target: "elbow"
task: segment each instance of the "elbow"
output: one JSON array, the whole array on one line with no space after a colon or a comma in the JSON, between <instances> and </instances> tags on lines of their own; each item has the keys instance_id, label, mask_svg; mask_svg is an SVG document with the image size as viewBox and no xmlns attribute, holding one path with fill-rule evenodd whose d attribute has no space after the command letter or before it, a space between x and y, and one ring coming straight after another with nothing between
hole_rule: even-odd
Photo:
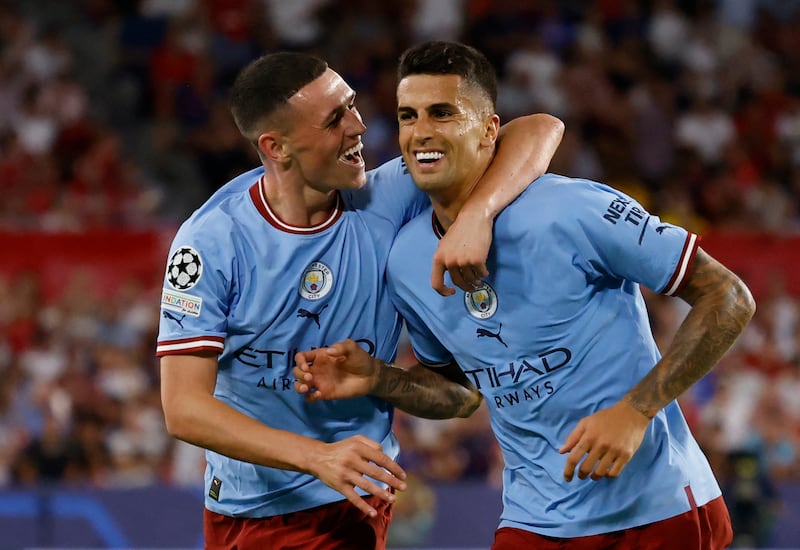
<instances>
[{"instance_id":1,"label":"elbow","mask_svg":"<svg viewBox=\"0 0 800 550\"><path fill-rule=\"evenodd\" d=\"M546 113L538 113L529 116L536 119L537 124L552 138L553 142L556 146L561 143L565 130L565 124L560 118Z\"/></svg>"},{"instance_id":2,"label":"elbow","mask_svg":"<svg viewBox=\"0 0 800 550\"><path fill-rule=\"evenodd\" d=\"M477 390L471 389L470 394L462 407L457 415L460 418L468 418L479 408L482 403L483 399L481 394Z\"/></svg>"},{"instance_id":3,"label":"elbow","mask_svg":"<svg viewBox=\"0 0 800 550\"><path fill-rule=\"evenodd\" d=\"M565 130L565 123L560 119L554 116L547 114L542 115L547 117L549 123L552 131L555 136L557 136L558 144L562 140Z\"/></svg>"},{"instance_id":4,"label":"elbow","mask_svg":"<svg viewBox=\"0 0 800 550\"><path fill-rule=\"evenodd\" d=\"M185 423L180 419L178 415L172 414L167 414L165 409L164 419L165 417L165 425L167 433L171 436L178 439L184 439L183 435L185 430L184 425Z\"/></svg>"},{"instance_id":5,"label":"elbow","mask_svg":"<svg viewBox=\"0 0 800 550\"><path fill-rule=\"evenodd\" d=\"M185 409L178 405L164 402L162 404L164 413L165 425L167 433L174 438L186 441L192 443L191 427L193 423L187 414L180 412Z\"/></svg>"},{"instance_id":6,"label":"elbow","mask_svg":"<svg viewBox=\"0 0 800 550\"><path fill-rule=\"evenodd\" d=\"M729 295L733 303L733 307L736 316L741 322L742 330L754 315L756 310L756 302L750 290L745 283L736 277L730 286L731 286Z\"/></svg>"}]
</instances>

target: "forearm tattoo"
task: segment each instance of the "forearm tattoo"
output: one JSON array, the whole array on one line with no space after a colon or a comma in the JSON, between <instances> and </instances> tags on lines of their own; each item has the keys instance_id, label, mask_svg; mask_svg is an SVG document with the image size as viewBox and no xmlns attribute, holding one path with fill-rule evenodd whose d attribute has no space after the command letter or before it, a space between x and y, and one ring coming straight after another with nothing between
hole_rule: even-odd
<instances>
[{"instance_id":1,"label":"forearm tattoo","mask_svg":"<svg viewBox=\"0 0 800 550\"><path fill-rule=\"evenodd\" d=\"M749 291L740 279L701 250L698 249L693 272L680 296L693 306L676 333L672 343L656 366L628 393L627 398L631 405L650 419L662 408L681 394L711 370L739 336L755 311L755 304Z\"/></svg>"},{"instance_id":2,"label":"forearm tattoo","mask_svg":"<svg viewBox=\"0 0 800 550\"><path fill-rule=\"evenodd\" d=\"M419 364L407 369L403 369L388 363L383 362L378 380L372 394L391 403L400 409L415 416L432 419L442 419L456 417L467 417L480 405L481 397L477 391L443 376Z\"/></svg>"}]
</instances>

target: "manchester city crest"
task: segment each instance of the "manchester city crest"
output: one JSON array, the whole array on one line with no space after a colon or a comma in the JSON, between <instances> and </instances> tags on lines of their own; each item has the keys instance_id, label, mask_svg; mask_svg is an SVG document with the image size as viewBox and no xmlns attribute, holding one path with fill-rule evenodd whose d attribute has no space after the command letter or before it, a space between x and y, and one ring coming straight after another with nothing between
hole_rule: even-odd
<instances>
[{"instance_id":1,"label":"manchester city crest","mask_svg":"<svg viewBox=\"0 0 800 550\"><path fill-rule=\"evenodd\" d=\"M497 295L491 286L484 282L484 284L472 292L466 292L464 297L466 308L470 315L478 319L488 319L494 315L497 309L498 303Z\"/></svg>"},{"instance_id":2,"label":"manchester city crest","mask_svg":"<svg viewBox=\"0 0 800 550\"><path fill-rule=\"evenodd\" d=\"M310 300L319 300L328 294L331 290L333 286L333 277L331 269L326 265L318 261L310 264L303 272L299 288L299 294L304 298Z\"/></svg>"}]
</instances>

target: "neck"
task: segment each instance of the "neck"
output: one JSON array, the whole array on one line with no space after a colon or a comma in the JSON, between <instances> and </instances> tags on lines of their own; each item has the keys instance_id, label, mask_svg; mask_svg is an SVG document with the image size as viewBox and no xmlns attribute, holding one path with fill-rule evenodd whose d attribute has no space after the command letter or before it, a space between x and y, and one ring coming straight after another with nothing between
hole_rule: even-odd
<instances>
[{"instance_id":1,"label":"neck","mask_svg":"<svg viewBox=\"0 0 800 550\"><path fill-rule=\"evenodd\" d=\"M478 162L475 167L462 182L454 182L445 189L428 193L436 216L443 229L447 231L454 222L457 216L479 182L491 161L493 155L488 155Z\"/></svg>"},{"instance_id":2,"label":"neck","mask_svg":"<svg viewBox=\"0 0 800 550\"><path fill-rule=\"evenodd\" d=\"M312 188L296 178L290 178L269 166L265 170L264 185L264 194L271 210L284 223L298 227L310 227L321 224L328 219L336 204L337 194L336 190L322 191Z\"/></svg>"}]
</instances>

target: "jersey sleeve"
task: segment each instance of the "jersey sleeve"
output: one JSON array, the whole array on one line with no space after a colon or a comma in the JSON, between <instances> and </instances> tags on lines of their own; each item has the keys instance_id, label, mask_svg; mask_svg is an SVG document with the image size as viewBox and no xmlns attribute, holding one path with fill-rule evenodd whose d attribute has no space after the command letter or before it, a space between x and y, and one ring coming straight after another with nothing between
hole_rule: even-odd
<instances>
[{"instance_id":1,"label":"jersey sleeve","mask_svg":"<svg viewBox=\"0 0 800 550\"><path fill-rule=\"evenodd\" d=\"M192 354L205 351L223 352L227 325L226 314L229 309L234 265L231 253L223 252L233 248L230 244L220 243L218 236L231 234L221 231L194 230L197 224L186 223L178 232L171 245L164 277L160 308L159 332L156 352L156 356Z\"/></svg>"},{"instance_id":2,"label":"jersey sleeve","mask_svg":"<svg viewBox=\"0 0 800 550\"><path fill-rule=\"evenodd\" d=\"M367 173L367 182L364 188L351 192L350 198L354 207L371 211L392 222L396 230L398 230L431 204L425 194L417 188L402 158L398 157L372 170Z\"/></svg>"},{"instance_id":3,"label":"jersey sleeve","mask_svg":"<svg viewBox=\"0 0 800 550\"><path fill-rule=\"evenodd\" d=\"M575 259L589 276L601 277L605 276L634 281L662 294L673 296L680 292L687 280L699 243L699 236L679 226L661 221L659 217L651 214L633 198L608 186L589 181L586 185L578 186L569 208L570 216L579 222L561 224L561 229L578 248L581 253Z\"/></svg>"}]
</instances>

